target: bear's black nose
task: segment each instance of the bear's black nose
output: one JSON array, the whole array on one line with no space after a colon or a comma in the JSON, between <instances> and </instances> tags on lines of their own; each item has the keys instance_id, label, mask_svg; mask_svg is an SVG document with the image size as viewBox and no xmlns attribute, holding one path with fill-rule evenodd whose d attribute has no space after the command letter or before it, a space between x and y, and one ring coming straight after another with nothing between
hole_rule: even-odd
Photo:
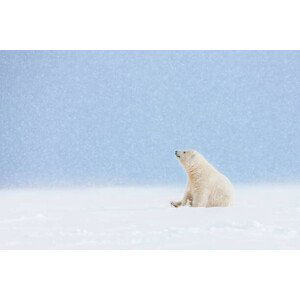
<instances>
[{"instance_id":1,"label":"bear's black nose","mask_svg":"<svg viewBox=\"0 0 300 300\"><path fill-rule=\"evenodd\" d=\"M177 156L178 151L175 151L175 155Z\"/></svg>"}]
</instances>

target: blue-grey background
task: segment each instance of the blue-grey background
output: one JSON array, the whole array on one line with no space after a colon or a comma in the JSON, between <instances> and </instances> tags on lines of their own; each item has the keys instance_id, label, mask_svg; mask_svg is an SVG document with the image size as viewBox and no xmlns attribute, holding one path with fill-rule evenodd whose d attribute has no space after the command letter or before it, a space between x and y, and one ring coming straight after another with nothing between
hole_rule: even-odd
<instances>
[{"instance_id":1,"label":"blue-grey background","mask_svg":"<svg viewBox=\"0 0 300 300\"><path fill-rule=\"evenodd\" d=\"M200 151L235 183L278 182L294 182L300 180L300 51L0 51L0 186L70 184L182 184L187 178L173 155L175 149L194 148Z\"/></svg>"}]
</instances>

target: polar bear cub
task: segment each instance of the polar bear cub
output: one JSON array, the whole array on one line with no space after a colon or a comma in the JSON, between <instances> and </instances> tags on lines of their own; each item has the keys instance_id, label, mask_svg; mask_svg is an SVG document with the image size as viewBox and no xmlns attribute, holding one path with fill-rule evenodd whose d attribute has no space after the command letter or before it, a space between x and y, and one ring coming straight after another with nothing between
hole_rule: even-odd
<instances>
[{"instance_id":1,"label":"polar bear cub","mask_svg":"<svg viewBox=\"0 0 300 300\"><path fill-rule=\"evenodd\" d=\"M188 177L188 182L186 190L182 200L177 202L170 202L175 207L183 206L188 204L194 207L211 207L218 206L225 207L231 205L233 198L233 187L229 179L212 166L201 154L194 150L187 151L175 151L175 154L185 170Z\"/></svg>"}]
</instances>

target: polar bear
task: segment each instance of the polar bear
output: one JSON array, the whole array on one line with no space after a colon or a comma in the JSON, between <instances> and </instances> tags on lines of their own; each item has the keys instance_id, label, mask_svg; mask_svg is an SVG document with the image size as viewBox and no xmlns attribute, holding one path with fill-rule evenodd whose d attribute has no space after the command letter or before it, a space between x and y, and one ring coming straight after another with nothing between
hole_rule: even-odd
<instances>
[{"instance_id":1,"label":"polar bear","mask_svg":"<svg viewBox=\"0 0 300 300\"><path fill-rule=\"evenodd\" d=\"M220 206L225 207L231 205L233 198L233 186L227 177L222 174L211 165L201 154L194 150L190 150L186 151L175 151L175 154L185 170L188 177L188 182L186 190L182 200L177 202L170 202L175 207L183 206L188 204L193 207L209 207Z\"/></svg>"}]
</instances>

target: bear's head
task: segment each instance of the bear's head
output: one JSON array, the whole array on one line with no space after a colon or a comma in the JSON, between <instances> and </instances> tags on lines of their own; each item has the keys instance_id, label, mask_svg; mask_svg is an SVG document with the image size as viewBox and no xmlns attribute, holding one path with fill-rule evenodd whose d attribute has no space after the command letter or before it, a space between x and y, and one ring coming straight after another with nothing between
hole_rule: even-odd
<instances>
[{"instance_id":1,"label":"bear's head","mask_svg":"<svg viewBox=\"0 0 300 300\"><path fill-rule=\"evenodd\" d=\"M175 151L175 154L178 159L185 169L189 168L194 165L197 160L197 156L199 156L199 154L197 151L193 150L186 150L182 151Z\"/></svg>"}]
</instances>

